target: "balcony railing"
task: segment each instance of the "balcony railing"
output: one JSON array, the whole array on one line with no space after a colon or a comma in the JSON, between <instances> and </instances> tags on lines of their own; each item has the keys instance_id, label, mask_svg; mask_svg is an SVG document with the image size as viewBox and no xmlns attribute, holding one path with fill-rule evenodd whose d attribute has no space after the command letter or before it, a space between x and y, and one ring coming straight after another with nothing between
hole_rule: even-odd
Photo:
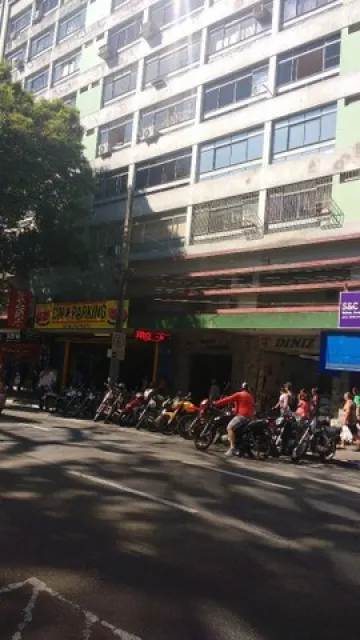
<instances>
[{"instance_id":1,"label":"balcony railing","mask_svg":"<svg viewBox=\"0 0 360 640\"><path fill-rule=\"evenodd\" d=\"M259 238L262 234L262 227L258 217L258 213L259 197L258 193L242 196L238 196L197 205L193 207L191 238L191 244L214 242L229 239L233 239L240 236L250 239Z\"/></svg>"},{"instance_id":2,"label":"balcony railing","mask_svg":"<svg viewBox=\"0 0 360 640\"><path fill-rule=\"evenodd\" d=\"M323 230L342 227L344 220L344 214L331 196L332 190L332 177L328 177L317 180L302 182L270 190L267 197L265 223L266 234L286 230L307 227L319 227Z\"/></svg>"}]
</instances>

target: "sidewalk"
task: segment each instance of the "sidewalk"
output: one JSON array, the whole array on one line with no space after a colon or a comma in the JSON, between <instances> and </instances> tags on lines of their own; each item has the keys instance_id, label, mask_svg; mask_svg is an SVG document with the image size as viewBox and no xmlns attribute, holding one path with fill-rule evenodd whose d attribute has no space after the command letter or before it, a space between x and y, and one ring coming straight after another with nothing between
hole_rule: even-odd
<instances>
[{"instance_id":1,"label":"sidewalk","mask_svg":"<svg viewBox=\"0 0 360 640\"><path fill-rule=\"evenodd\" d=\"M350 445L343 449L337 449L336 454L334 461L335 464L343 465L352 467L360 469L360 451L356 451L354 445Z\"/></svg>"}]
</instances>

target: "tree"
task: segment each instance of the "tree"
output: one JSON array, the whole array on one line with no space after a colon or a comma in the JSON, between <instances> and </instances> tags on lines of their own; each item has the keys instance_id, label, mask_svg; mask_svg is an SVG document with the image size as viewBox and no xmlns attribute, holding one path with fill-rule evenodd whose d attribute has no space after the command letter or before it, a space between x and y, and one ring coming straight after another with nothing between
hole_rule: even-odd
<instances>
[{"instance_id":1,"label":"tree","mask_svg":"<svg viewBox=\"0 0 360 640\"><path fill-rule=\"evenodd\" d=\"M32 95L23 89L20 83L12 81L11 70L7 64L0 62L0 214L1 220L0 255L0 271L25 277L35 268L78 262L83 259L84 253L81 241L81 233L90 209L93 186L92 171L83 151L82 139L83 133L77 110L64 104L61 100L34 100Z\"/></svg>"}]
</instances>

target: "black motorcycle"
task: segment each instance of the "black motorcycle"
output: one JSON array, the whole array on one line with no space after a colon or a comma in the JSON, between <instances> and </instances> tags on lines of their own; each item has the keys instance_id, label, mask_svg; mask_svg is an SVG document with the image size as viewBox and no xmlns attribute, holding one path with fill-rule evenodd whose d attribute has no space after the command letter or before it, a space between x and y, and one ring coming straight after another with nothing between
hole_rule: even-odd
<instances>
[{"instance_id":1,"label":"black motorcycle","mask_svg":"<svg viewBox=\"0 0 360 640\"><path fill-rule=\"evenodd\" d=\"M158 430L157 423L161 407L164 401L164 398L158 394L156 394L154 390L147 390L144 394L144 404L137 423L136 428L138 431L141 428L152 430Z\"/></svg>"},{"instance_id":2,"label":"black motorcycle","mask_svg":"<svg viewBox=\"0 0 360 640\"><path fill-rule=\"evenodd\" d=\"M272 438L271 453L272 457L287 456L291 457L293 451L298 444L301 433L301 429L299 423L293 415L283 415L276 419L272 429Z\"/></svg>"},{"instance_id":3,"label":"black motorcycle","mask_svg":"<svg viewBox=\"0 0 360 640\"><path fill-rule=\"evenodd\" d=\"M291 456L292 462L298 462L305 457L308 452L319 455L321 461L325 463L330 461L335 457L336 451L336 445L339 434L339 429L335 427L331 427L328 420L315 418L311 421L305 420L301 421L301 434L298 443L292 452Z\"/></svg>"},{"instance_id":4,"label":"black motorcycle","mask_svg":"<svg viewBox=\"0 0 360 640\"><path fill-rule=\"evenodd\" d=\"M198 450L205 451L214 443L219 443L229 445L228 435L226 429L229 423L234 416L232 412L228 410L222 410L215 407L208 403L207 407L202 403L201 407L202 417L197 426L194 440L195 446ZM268 419L251 419L241 428L235 430L236 438L235 446L237 455L242 456L246 454L252 458L265 459L269 457L271 450L271 440L272 436Z\"/></svg>"}]
</instances>

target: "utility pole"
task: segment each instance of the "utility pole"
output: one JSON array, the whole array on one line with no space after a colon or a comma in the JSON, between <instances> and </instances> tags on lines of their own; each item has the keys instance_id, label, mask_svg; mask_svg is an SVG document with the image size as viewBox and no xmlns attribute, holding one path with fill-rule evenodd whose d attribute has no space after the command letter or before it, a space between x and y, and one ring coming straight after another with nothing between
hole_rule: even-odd
<instances>
[{"instance_id":1,"label":"utility pole","mask_svg":"<svg viewBox=\"0 0 360 640\"><path fill-rule=\"evenodd\" d=\"M121 248L120 262L119 266L120 268L119 289L115 330L116 334L122 334L125 341L125 334L123 328L123 324L126 299L127 284L129 268L129 260L131 240L133 204L133 185L128 185L123 234ZM119 367L119 360L113 353L110 361L109 382L111 386L115 385L118 381Z\"/></svg>"}]
</instances>

